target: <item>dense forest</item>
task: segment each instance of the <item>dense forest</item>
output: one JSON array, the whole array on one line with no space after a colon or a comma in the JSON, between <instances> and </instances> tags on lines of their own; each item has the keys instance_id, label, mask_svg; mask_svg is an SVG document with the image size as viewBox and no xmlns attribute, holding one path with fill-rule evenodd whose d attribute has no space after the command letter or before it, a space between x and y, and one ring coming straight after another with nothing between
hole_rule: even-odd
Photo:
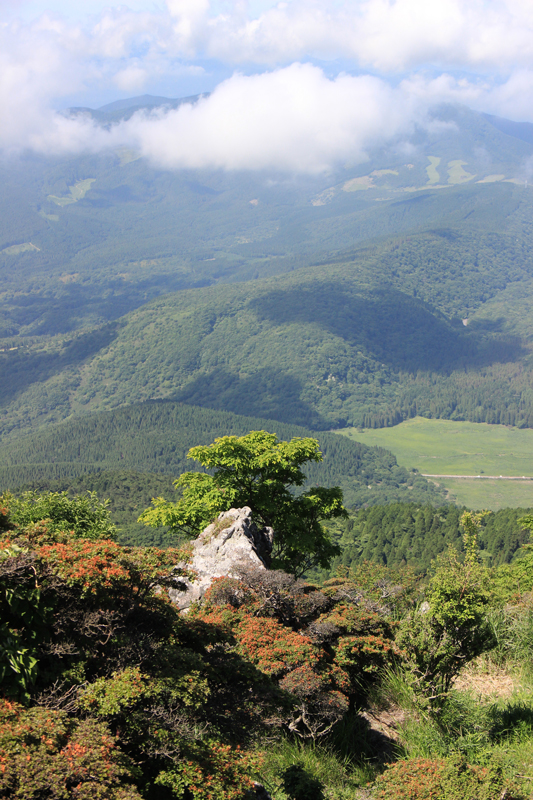
<instances>
[{"instance_id":1,"label":"dense forest","mask_svg":"<svg viewBox=\"0 0 533 800\"><path fill-rule=\"evenodd\" d=\"M286 182L244 174L186 170L170 174L153 169L133 152L53 159L28 156L1 167L5 188L0 194L0 369L8 378L0 383L0 435L13 437L62 420L154 399L165 399L323 430L346 425L385 426L418 415L526 426L533 424L529 307L533 286L530 225L533 196L520 177L533 148L520 131L460 107L444 106L437 113L445 127L418 133L410 164L400 154L372 152L369 164L343 168L331 175ZM458 178L454 170L459 158L468 166Z\"/></svg>"},{"instance_id":2,"label":"dense forest","mask_svg":"<svg viewBox=\"0 0 533 800\"><path fill-rule=\"evenodd\" d=\"M368 285L366 276L349 265L301 270L281 279L187 291L168 295L92 332L41 340L9 340L0 360L10 379L1 386L0 395L3 404L2 429L5 434L120 405L161 398L321 429L349 425L375 426L393 424L415 414L529 425L532 393L527 340L500 319L473 320L465 327L458 317L449 318L425 302L391 286Z\"/></svg>"},{"instance_id":3,"label":"dense forest","mask_svg":"<svg viewBox=\"0 0 533 800\"><path fill-rule=\"evenodd\" d=\"M351 568L366 562L371 562L394 568L408 566L419 572L425 572L430 569L432 561L450 546L461 549L462 538L460 519L465 510L452 505L436 508L432 505L422 505L418 503L393 503L386 505L378 505L354 512L337 533L343 554L333 561L334 567L343 566ZM521 527L518 520L532 513L531 509L507 508L488 514L485 518L479 535L480 559L489 564L495 566L511 562L513 558L529 540L529 530Z\"/></svg>"},{"instance_id":4,"label":"dense forest","mask_svg":"<svg viewBox=\"0 0 533 800\"><path fill-rule=\"evenodd\" d=\"M3 464L0 468L0 483L6 490L45 489L76 492L89 489L110 500L114 521L121 527L120 540L133 544L160 544L164 535L136 524L137 517L153 496L174 494L171 482L186 470L196 468L187 458L187 452L193 444L207 444L218 436L230 434L240 435L259 429L273 431L283 438L298 436L317 436L324 459L321 464L310 464L307 470L308 484L341 485L346 503L351 506L412 500L416 502L442 505L444 493L417 473L398 466L393 455L381 448L371 447L325 432L315 434L308 429L263 419L246 417L170 402L150 402L98 414L59 424L42 432L18 437L3 444Z\"/></svg>"}]
</instances>

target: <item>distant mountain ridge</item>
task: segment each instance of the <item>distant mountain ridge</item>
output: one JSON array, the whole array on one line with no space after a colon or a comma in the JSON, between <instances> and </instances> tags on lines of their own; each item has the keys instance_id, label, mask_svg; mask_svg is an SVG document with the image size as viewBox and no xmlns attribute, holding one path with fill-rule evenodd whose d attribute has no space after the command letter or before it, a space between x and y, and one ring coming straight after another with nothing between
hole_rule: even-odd
<instances>
[{"instance_id":1,"label":"distant mountain ridge","mask_svg":"<svg viewBox=\"0 0 533 800\"><path fill-rule=\"evenodd\" d=\"M464 107L447 105L433 112L439 125L414 131L408 154L398 146L374 152L366 164L347 165L319 177L198 170L163 172L130 150L61 158L30 156L0 166L0 433L8 438L70 418L160 398L320 429L346 424L389 425L415 414L533 426L532 326L529 310L533 292L533 194L527 178L533 143L501 130L494 121ZM94 110L106 121L139 108L190 100L138 96Z\"/></svg>"},{"instance_id":2,"label":"distant mountain ridge","mask_svg":"<svg viewBox=\"0 0 533 800\"><path fill-rule=\"evenodd\" d=\"M69 115L85 114L90 116L96 121L102 124L111 123L129 119L136 112L144 109L148 110L161 107L174 109L183 104L196 102L202 95L195 95L182 98L169 98L160 96L142 95L111 102L96 109L85 107L72 107L65 109L62 113Z\"/></svg>"},{"instance_id":3,"label":"distant mountain ridge","mask_svg":"<svg viewBox=\"0 0 533 800\"><path fill-rule=\"evenodd\" d=\"M522 140L531 144L533 144L533 123L527 122L518 122L488 114L482 114L495 128L508 135Z\"/></svg>"}]
</instances>

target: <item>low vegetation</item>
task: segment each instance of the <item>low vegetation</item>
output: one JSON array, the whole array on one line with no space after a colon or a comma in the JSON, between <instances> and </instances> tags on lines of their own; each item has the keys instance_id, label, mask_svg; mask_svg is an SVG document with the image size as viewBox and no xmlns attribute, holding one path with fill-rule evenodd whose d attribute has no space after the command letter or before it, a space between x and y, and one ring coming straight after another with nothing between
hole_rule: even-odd
<instances>
[{"instance_id":1,"label":"low vegetation","mask_svg":"<svg viewBox=\"0 0 533 800\"><path fill-rule=\"evenodd\" d=\"M533 676L531 646L533 623L533 553L525 543L512 562L490 567L480 557L479 541L488 541L491 516L463 511L445 521L456 534L426 569L364 561L340 568L319 586L276 568L262 572L242 570L238 577L215 579L203 600L184 616L170 603L167 591L187 576L188 549L119 546L108 508L92 495L70 498L64 493L30 494L16 498L5 494L0 503L0 796L26 800L100 797L112 800L251 800L261 782L275 800L428 799L432 797L525 800L530 796L533 755ZM212 489L245 492L234 499L256 506L256 520L265 522L268 506L262 507L263 489L298 485L305 460L320 456L308 439L281 442L265 432L226 438L192 452L215 469ZM524 531L533 529L533 515L526 514L513 524Z\"/></svg>"},{"instance_id":2,"label":"low vegetation","mask_svg":"<svg viewBox=\"0 0 533 800\"><path fill-rule=\"evenodd\" d=\"M449 492L450 500L470 508L488 508L494 511L508 507L529 506L533 497L533 459L533 431L527 428L452 420L417 417L403 422L396 426L378 429L347 428L338 432L355 441L392 450L400 465L411 469L416 468L420 473L439 476L433 479ZM505 480L499 476L511 476L514 480ZM474 478L445 476L479 476ZM516 480L524 475L527 480Z\"/></svg>"}]
</instances>

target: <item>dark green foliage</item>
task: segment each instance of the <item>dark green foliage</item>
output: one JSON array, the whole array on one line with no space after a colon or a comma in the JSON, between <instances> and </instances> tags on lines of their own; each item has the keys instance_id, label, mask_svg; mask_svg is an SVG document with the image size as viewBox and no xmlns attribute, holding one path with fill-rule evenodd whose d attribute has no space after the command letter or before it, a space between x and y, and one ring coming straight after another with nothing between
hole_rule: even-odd
<instances>
[{"instance_id":1,"label":"dark green foliage","mask_svg":"<svg viewBox=\"0 0 533 800\"><path fill-rule=\"evenodd\" d=\"M344 530L338 535L343 554L332 563L335 570L338 566L351 567L368 561L394 568L406 564L421 572L427 571L433 559L450 546L462 550L462 533L460 527L460 517L464 510L451 505L438 508L430 505L420 505L416 503L393 503L389 505L378 505L357 511L343 525ZM479 535L479 544L482 558L495 567L510 562L515 554L529 538L529 533L519 521L526 509L502 509L485 517Z\"/></svg>"},{"instance_id":2,"label":"dark green foliage","mask_svg":"<svg viewBox=\"0 0 533 800\"><path fill-rule=\"evenodd\" d=\"M328 486L341 485L347 505L416 499L441 505L443 493L419 475L398 466L393 455L381 448L369 447L329 433L314 434L308 429L262 419L242 417L226 412L219 412L168 402L151 402L90 416L58 425L47 431L20 437L3 445L3 465L0 469L0 485L11 490L30 485L39 491L49 488L59 491L98 491L101 497L109 497L113 521L122 527L121 540L125 543L164 544L163 533L153 533L136 524L136 519L154 496L170 496L171 478L164 475L142 474L158 472L174 477L191 467L185 455L194 444L207 444L217 437L229 434L243 435L255 429L273 429L282 438L316 436L324 457L322 462L308 465L306 489L318 484Z\"/></svg>"},{"instance_id":3,"label":"dark green foliage","mask_svg":"<svg viewBox=\"0 0 533 800\"><path fill-rule=\"evenodd\" d=\"M45 620L48 610L42 601L40 588L35 576L27 575L23 549L11 544L0 551L0 642L0 684L5 695L14 699L24 701L29 700L31 689L36 680L38 671L38 646L46 630Z\"/></svg>"},{"instance_id":4,"label":"dark green foliage","mask_svg":"<svg viewBox=\"0 0 533 800\"><path fill-rule=\"evenodd\" d=\"M282 778L283 788L290 800L324 800L323 784L318 780L307 774L304 768L299 765L293 765L283 773Z\"/></svg>"}]
</instances>

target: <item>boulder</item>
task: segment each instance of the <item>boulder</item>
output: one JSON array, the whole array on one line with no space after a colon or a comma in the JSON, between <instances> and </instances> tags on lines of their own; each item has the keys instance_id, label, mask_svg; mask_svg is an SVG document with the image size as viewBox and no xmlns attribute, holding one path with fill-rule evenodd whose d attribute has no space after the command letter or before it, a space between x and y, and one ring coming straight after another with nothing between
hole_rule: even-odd
<instances>
[{"instance_id":1,"label":"boulder","mask_svg":"<svg viewBox=\"0 0 533 800\"><path fill-rule=\"evenodd\" d=\"M249 507L222 512L215 521L208 526L192 544L192 557L186 566L195 573L194 579L190 580L180 577L176 587L168 590L172 601L181 611L187 611L192 603L201 599L215 578L229 576L237 579L244 572L267 569L272 548L274 535L271 528L260 529L252 519L252 513Z\"/></svg>"}]
</instances>

